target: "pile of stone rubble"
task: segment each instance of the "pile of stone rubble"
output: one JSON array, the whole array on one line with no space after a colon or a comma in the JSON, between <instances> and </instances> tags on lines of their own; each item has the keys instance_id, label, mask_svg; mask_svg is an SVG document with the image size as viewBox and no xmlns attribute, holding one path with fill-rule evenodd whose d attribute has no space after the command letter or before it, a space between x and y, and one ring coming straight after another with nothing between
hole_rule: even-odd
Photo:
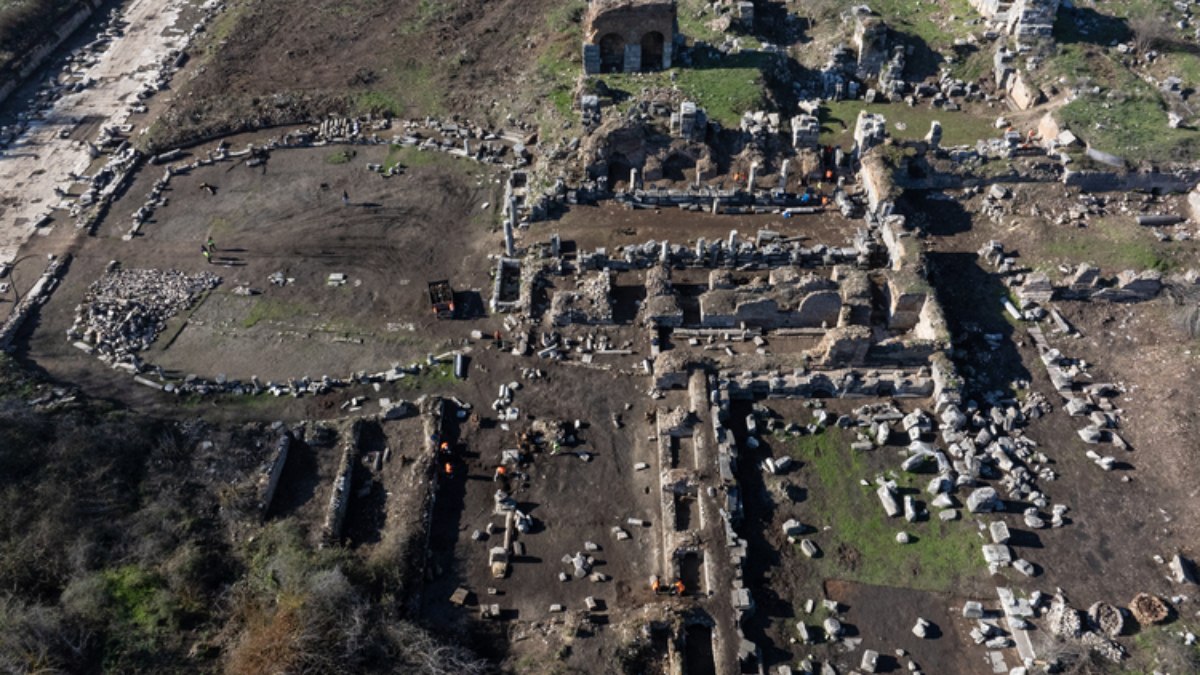
<instances>
[{"instance_id":1,"label":"pile of stone rubble","mask_svg":"<svg viewBox=\"0 0 1200 675\"><path fill-rule=\"evenodd\" d=\"M1006 510L996 487L1002 488L1015 502L1032 504L1022 512L1025 525L1033 530L1048 526L1041 511L1050 510L1052 527L1063 526L1067 506L1056 503L1051 510L1048 497L1037 488L1037 480L1054 480L1057 476L1049 466L1050 460L1020 428L1050 410L1044 398L1035 393L1022 402L997 400L993 406L978 406L973 400L962 407L956 402L940 400L933 416L918 408L906 415L894 410L861 410L855 417L845 416L837 421L838 426L860 428L855 449L863 450L889 443L901 436L909 441L906 457L899 467L902 472L917 472L936 466L936 473L927 486L931 506L937 508L939 520L959 519L958 503L953 494L960 489L972 489L965 497L965 509L974 514ZM1005 521L994 521L990 528L991 542L983 546L984 558L994 572L1009 564L1026 576L1036 575L1036 568L1026 561L1014 558L1008 545L1009 533ZM900 497L894 480L879 478L877 495L888 517L904 516L909 523L927 515L913 496ZM981 480L995 481L997 487L978 485ZM938 449L939 440L947 449Z\"/></svg>"},{"instance_id":2,"label":"pile of stone rubble","mask_svg":"<svg viewBox=\"0 0 1200 675\"><path fill-rule=\"evenodd\" d=\"M1158 296L1164 287L1163 275L1155 270L1136 271L1125 270L1112 279L1102 279L1099 269L1084 263L1075 268L1064 268L1065 283L1055 286L1045 273L1022 272L1016 257L1006 250L1001 242L989 241L979 252L980 257L989 263L1002 275L1006 276L1005 283L1014 289L1021 304L1019 312L1009 309L1016 319L1039 320L1047 314L1037 309L1054 299L1101 300L1116 302L1138 302L1151 300Z\"/></svg>"},{"instance_id":3,"label":"pile of stone rubble","mask_svg":"<svg viewBox=\"0 0 1200 675\"><path fill-rule=\"evenodd\" d=\"M582 324L611 324L613 320L612 291L612 275L606 271L601 273L577 277L577 287L575 291L562 290L555 293L551 305L552 322L556 325L561 326L573 323Z\"/></svg>"},{"instance_id":4,"label":"pile of stone rubble","mask_svg":"<svg viewBox=\"0 0 1200 675\"><path fill-rule=\"evenodd\" d=\"M67 332L68 339L75 341L83 349L97 354L103 359L119 362L133 360L134 353L148 349L162 331L171 317L190 306L203 293L217 286L221 278L211 273L189 274L174 270L132 269L114 269L91 285L82 305L78 306L75 322Z\"/></svg>"},{"instance_id":5,"label":"pile of stone rubble","mask_svg":"<svg viewBox=\"0 0 1200 675\"><path fill-rule=\"evenodd\" d=\"M1062 639L1076 642L1115 662L1120 662L1125 656L1124 648L1112 639L1122 631L1124 621L1120 610L1105 603L1095 603L1085 617L1083 613L1069 606L1060 591L1053 599L1046 617L1047 626L1050 633Z\"/></svg>"}]
</instances>

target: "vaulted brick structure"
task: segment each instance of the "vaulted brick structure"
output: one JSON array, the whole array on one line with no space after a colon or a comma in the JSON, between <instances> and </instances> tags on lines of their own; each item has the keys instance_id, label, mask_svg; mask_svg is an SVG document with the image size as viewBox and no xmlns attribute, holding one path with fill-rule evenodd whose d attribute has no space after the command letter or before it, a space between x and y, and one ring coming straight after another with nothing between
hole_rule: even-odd
<instances>
[{"instance_id":1,"label":"vaulted brick structure","mask_svg":"<svg viewBox=\"0 0 1200 675\"><path fill-rule=\"evenodd\" d=\"M669 68L671 64L672 46L676 30L676 6L674 0L591 0L584 18L584 33L583 56L585 72L589 74L617 72L643 72Z\"/></svg>"}]
</instances>

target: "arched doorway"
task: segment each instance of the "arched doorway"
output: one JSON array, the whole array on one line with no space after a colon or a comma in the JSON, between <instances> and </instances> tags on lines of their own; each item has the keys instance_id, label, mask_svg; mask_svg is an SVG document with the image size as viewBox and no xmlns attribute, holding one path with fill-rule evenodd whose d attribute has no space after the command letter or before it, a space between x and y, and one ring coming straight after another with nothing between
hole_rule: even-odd
<instances>
[{"instance_id":1,"label":"arched doorway","mask_svg":"<svg viewBox=\"0 0 1200 675\"><path fill-rule=\"evenodd\" d=\"M641 43L641 71L650 71L661 70L663 63L663 55L665 40L662 33L655 31L647 32L642 38Z\"/></svg>"},{"instance_id":2,"label":"arched doorway","mask_svg":"<svg viewBox=\"0 0 1200 675\"><path fill-rule=\"evenodd\" d=\"M616 191L619 186L626 189L630 189L634 187L629 184L630 174L631 169L634 168L626 156L620 153L614 153L608 160L608 189Z\"/></svg>"},{"instance_id":3,"label":"arched doorway","mask_svg":"<svg viewBox=\"0 0 1200 675\"><path fill-rule=\"evenodd\" d=\"M695 168L695 163L691 158L679 153L674 153L668 157L662 166L663 178L679 183L688 181L687 172Z\"/></svg>"},{"instance_id":4,"label":"arched doorway","mask_svg":"<svg viewBox=\"0 0 1200 675\"><path fill-rule=\"evenodd\" d=\"M603 36L599 42L601 62L601 72L605 73L622 72L624 63L624 40L618 33L610 33Z\"/></svg>"}]
</instances>

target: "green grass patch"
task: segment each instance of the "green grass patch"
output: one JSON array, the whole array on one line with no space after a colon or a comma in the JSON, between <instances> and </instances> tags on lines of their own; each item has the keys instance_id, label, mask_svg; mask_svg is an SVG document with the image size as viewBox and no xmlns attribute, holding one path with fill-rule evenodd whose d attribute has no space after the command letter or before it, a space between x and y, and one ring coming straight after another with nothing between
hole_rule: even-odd
<instances>
[{"instance_id":1,"label":"green grass patch","mask_svg":"<svg viewBox=\"0 0 1200 675\"><path fill-rule=\"evenodd\" d=\"M396 29L400 35L417 35L423 33L431 26L450 12L452 8L451 3L444 0L419 0L417 4L417 12L414 18Z\"/></svg>"},{"instance_id":2,"label":"green grass patch","mask_svg":"<svg viewBox=\"0 0 1200 675\"><path fill-rule=\"evenodd\" d=\"M1183 81L1183 88L1200 89L1200 56L1194 53L1186 52L1174 52L1166 54L1163 58L1164 64L1164 72L1177 76Z\"/></svg>"},{"instance_id":3,"label":"green grass patch","mask_svg":"<svg viewBox=\"0 0 1200 675\"><path fill-rule=\"evenodd\" d=\"M1147 674L1159 672L1180 673L1200 672L1200 644L1187 645L1182 642L1181 633L1200 631L1200 626L1176 623L1166 625L1157 625L1143 626L1133 637L1134 648L1131 653L1132 658L1123 672Z\"/></svg>"},{"instance_id":4,"label":"green grass patch","mask_svg":"<svg viewBox=\"0 0 1200 675\"><path fill-rule=\"evenodd\" d=\"M342 149L333 152L325 157L325 163L333 165L339 165L348 164L357 154L356 150L350 149Z\"/></svg>"},{"instance_id":5,"label":"green grass patch","mask_svg":"<svg viewBox=\"0 0 1200 675\"><path fill-rule=\"evenodd\" d=\"M1186 162L1200 156L1200 132L1190 129L1170 129L1167 124L1167 113L1160 95L1147 85L1139 83L1131 87L1113 90L1108 94L1091 95L1078 98L1059 110L1057 115L1072 131L1094 148L1133 162L1168 160Z\"/></svg>"},{"instance_id":6,"label":"green grass patch","mask_svg":"<svg viewBox=\"0 0 1200 675\"><path fill-rule=\"evenodd\" d=\"M624 74L610 74L599 76L609 88L635 95L645 88L677 88L706 111L709 118L727 127L738 127L743 112L767 109L768 101L766 87L761 69L757 65L757 54L746 54L744 59L728 58L729 67L688 68L652 73ZM622 114L627 106L618 106L618 113ZM672 82L671 73L677 78Z\"/></svg>"},{"instance_id":7,"label":"green grass patch","mask_svg":"<svg viewBox=\"0 0 1200 675\"><path fill-rule=\"evenodd\" d=\"M357 109L363 112L378 115L400 116L404 109L403 104L394 95L381 91L368 91L357 95L354 104Z\"/></svg>"},{"instance_id":8,"label":"green grass patch","mask_svg":"<svg viewBox=\"0 0 1200 675\"><path fill-rule=\"evenodd\" d=\"M1056 114L1074 133L1095 149L1115 155L1133 163L1170 161L1184 163L1200 157L1200 133L1192 129L1171 129L1167 123L1167 109L1160 93L1126 65L1126 57L1109 48L1111 44L1132 39L1131 26L1137 27L1137 17L1162 10L1151 3L1135 0L1105 5L1103 13L1092 13L1082 29L1075 19L1078 12L1061 11L1054 29L1059 48L1042 69L1038 80L1044 88L1063 78L1072 85L1078 85L1088 92L1061 108ZM1187 51L1161 47L1163 55L1153 69L1158 76L1178 75L1186 86L1193 87L1200 83L1200 57Z\"/></svg>"},{"instance_id":9,"label":"green grass patch","mask_svg":"<svg viewBox=\"0 0 1200 675\"><path fill-rule=\"evenodd\" d=\"M437 151L422 150L411 146L391 145L383 163L385 171L398 165L407 168L435 166L453 163L456 158L443 152Z\"/></svg>"},{"instance_id":10,"label":"green grass patch","mask_svg":"<svg viewBox=\"0 0 1200 675\"><path fill-rule=\"evenodd\" d=\"M887 119L888 134L894 138L908 140L921 140L928 132L932 121L940 121L943 130L942 145L947 146L973 144L978 140L998 136L998 131L993 127L994 118L988 119L958 111L943 111L924 106L911 107L905 104L865 104L859 101L830 101L820 108L821 132L820 142L824 145L840 145L848 149L853 143L854 128L860 110L883 115ZM898 130L896 122L900 123L906 128Z\"/></svg>"},{"instance_id":11,"label":"green grass patch","mask_svg":"<svg viewBox=\"0 0 1200 675\"><path fill-rule=\"evenodd\" d=\"M893 30L915 37L934 48L949 46L955 38L966 37L973 28L962 19L977 16L977 12L971 8L966 0L942 0L932 11L928 4L915 2L911 0L877 0L869 5Z\"/></svg>"},{"instance_id":12,"label":"green grass patch","mask_svg":"<svg viewBox=\"0 0 1200 675\"><path fill-rule=\"evenodd\" d=\"M104 571L105 588L110 601L109 608L120 622L137 627L147 633L169 628L175 623L177 608L163 580L135 565L130 565Z\"/></svg>"},{"instance_id":13,"label":"green grass patch","mask_svg":"<svg viewBox=\"0 0 1200 675\"><path fill-rule=\"evenodd\" d=\"M247 1L229 3L228 7L218 15L208 27L204 34L207 35L206 48L210 54L215 54L219 46L232 35L233 35L243 19L247 18L251 3Z\"/></svg>"},{"instance_id":14,"label":"green grass patch","mask_svg":"<svg viewBox=\"0 0 1200 675\"><path fill-rule=\"evenodd\" d=\"M953 76L966 82L974 82L989 74L992 69L993 52L985 49L979 49L960 59L952 65L951 70Z\"/></svg>"},{"instance_id":15,"label":"green grass patch","mask_svg":"<svg viewBox=\"0 0 1200 675\"><path fill-rule=\"evenodd\" d=\"M765 109L767 105L766 89L762 73L758 68L732 67L734 68L692 69L679 70L678 86L704 108L709 118L717 121L727 127L737 127L744 112Z\"/></svg>"},{"instance_id":16,"label":"green grass patch","mask_svg":"<svg viewBox=\"0 0 1200 675\"><path fill-rule=\"evenodd\" d=\"M546 25L551 34L579 34L581 30L581 22L588 3L584 0L567 0L556 5L546 13Z\"/></svg>"},{"instance_id":17,"label":"green grass patch","mask_svg":"<svg viewBox=\"0 0 1200 675\"><path fill-rule=\"evenodd\" d=\"M574 93L582 72L582 59L580 45L582 38L581 20L587 4L580 0L570 0L552 8L545 16L546 35L551 37L538 54L536 65L537 84L535 90L543 93L543 101L549 101L551 107L542 106L538 116L539 133L543 141L555 139L564 134L562 121L576 122L578 118L575 108Z\"/></svg>"},{"instance_id":18,"label":"green grass patch","mask_svg":"<svg viewBox=\"0 0 1200 675\"><path fill-rule=\"evenodd\" d=\"M800 471L809 489L808 504L817 521L811 523L820 529L827 525L831 529L816 536L825 554L811 561L823 578L838 578L864 583L936 591L954 591L963 578L987 573L979 546L983 543L973 523L959 521L943 522L934 515L924 522L908 523L901 518L887 518L875 494L876 486L873 480L879 472L869 465L870 454L850 451L848 438L843 431L832 429L816 436L780 437L791 455L805 464ZM901 490L916 488L923 493L917 498L926 502L923 487L930 477L926 474L904 474L896 478ZM915 541L903 546L895 541L896 532L907 531ZM862 478L873 482L868 488L859 484ZM890 449L879 449L871 453L892 453Z\"/></svg>"},{"instance_id":19,"label":"green grass patch","mask_svg":"<svg viewBox=\"0 0 1200 675\"><path fill-rule=\"evenodd\" d=\"M1109 217L1095 220L1086 228L1067 228L1047 226L1046 231L1050 238L1028 254L1035 262L1039 257L1046 268L1061 263L1075 264L1087 262L1101 268L1105 273L1112 274L1128 269L1139 271L1151 269L1167 272L1176 267L1186 248L1179 243L1165 243L1157 241L1150 230L1136 224L1131 215L1123 218Z\"/></svg>"},{"instance_id":20,"label":"green grass patch","mask_svg":"<svg viewBox=\"0 0 1200 675\"><path fill-rule=\"evenodd\" d=\"M443 73L436 71L424 60L406 56L398 59L382 73L379 81L373 85L371 90L356 97L355 103L361 113L384 113L396 116L420 117L425 115L438 116L447 112L443 96Z\"/></svg>"},{"instance_id":21,"label":"green grass patch","mask_svg":"<svg viewBox=\"0 0 1200 675\"><path fill-rule=\"evenodd\" d=\"M456 381L454 377L452 363L439 363L422 369L418 375L410 375L396 382L398 389L414 391L446 386Z\"/></svg>"},{"instance_id":22,"label":"green grass patch","mask_svg":"<svg viewBox=\"0 0 1200 675\"><path fill-rule=\"evenodd\" d=\"M1055 77L1066 77L1072 80L1087 79L1093 79L1100 71L1092 69L1096 59L1108 59L1101 52L1092 45L1076 43L1061 44L1055 55L1048 63L1048 69Z\"/></svg>"},{"instance_id":23,"label":"green grass patch","mask_svg":"<svg viewBox=\"0 0 1200 675\"><path fill-rule=\"evenodd\" d=\"M254 300L254 304L241 323L242 327L249 329L264 321L271 321L276 322L289 320L305 315L309 310L304 306L299 304L261 296L257 296Z\"/></svg>"},{"instance_id":24,"label":"green grass patch","mask_svg":"<svg viewBox=\"0 0 1200 675\"><path fill-rule=\"evenodd\" d=\"M574 101L574 90L582 69L582 63L573 60L563 52L561 45L552 45L543 51L538 60L538 73L543 82L545 93L559 116L572 119L576 117Z\"/></svg>"},{"instance_id":25,"label":"green grass patch","mask_svg":"<svg viewBox=\"0 0 1200 675\"><path fill-rule=\"evenodd\" d=\"M711 4L702 0L680 0L677 9L677 19L679 31L688 39L694 43L700 41L712 44L723 42L725 34L712 28L709 24L719 16L711 10Z\"/></svg>"}]
</instances>

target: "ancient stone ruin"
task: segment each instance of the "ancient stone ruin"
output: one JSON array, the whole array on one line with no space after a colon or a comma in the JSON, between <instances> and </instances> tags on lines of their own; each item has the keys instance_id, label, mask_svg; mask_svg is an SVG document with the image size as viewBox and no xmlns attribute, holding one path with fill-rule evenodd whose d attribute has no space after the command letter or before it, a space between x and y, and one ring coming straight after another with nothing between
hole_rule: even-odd
<instances>
[{"instance_id":1,"label":"ancient stone ruin","mask_svg":"<svg viewBox=\"0 0 1200 675\"><path fill-rule=\"evenodd\" d=\"M592 0L584 18L584 38L583 53L584 69L587 74L622 72L643 72L669 68L672 64L672 53L676 32L676 6L674 0Z\"/></svg>"}]
</instances>

